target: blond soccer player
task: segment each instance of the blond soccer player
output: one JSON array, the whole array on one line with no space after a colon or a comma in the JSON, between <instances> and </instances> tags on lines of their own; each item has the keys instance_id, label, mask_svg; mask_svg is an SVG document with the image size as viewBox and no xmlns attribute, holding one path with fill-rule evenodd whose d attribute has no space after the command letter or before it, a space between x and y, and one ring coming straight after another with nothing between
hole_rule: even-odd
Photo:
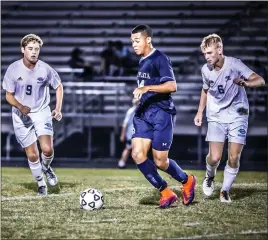
<instances>
[{"instance_id":1,"label":"blond soccer player","mask_svg":"<svg viewBox=\"0 0 268 240\"><path fill-rule=\"evenodd\" d=\"M14 62L8 67L3 80L3 88L6 92L6 99L12 107L12 117L14 130L16 138L19 143L25 151L32 174L36 180L38 185L38 195L47 195L47 185L43 178L43 172L46 176L49 186L55 186L58 180L56 175L50 166L54 156L53 141L53 126L52 119L61 120L62 116L61 112L63 96L63 87L58 73L46 63L38 59L43 42L39 36L33 34L29 34L22 38L21 43L21 50L23 58ZM51 112L49 105L50 99L49 86L56 90L56 108ZM42 151L40 160L37 144L38 139Z\"/></svg>"},{"instance_id":2,"label":"blond soccer player","mask_svg":"<svg viewBox=\"0 0 268 240\"><path fill-rule=\"evenodd\" d=\"M201 91L200 103L194 122L196 126L201 126L204 108L206 107L206 114L208 123L208 127L206 139L209 143L209 152L206 158L206 172L203 184L203 192L208 197L213 194L214 186L214 178L221 159L225 140L228 139L228 160L225 167L222 187L220 193L220 201L230 203L231 199L229 195L229 191L238 174L239 168L239 162L241 153L246 142L246 137L248 125L249 106L245 88L250 87L258 87L265 84L264 79L249 68L239 59L223 55L223 45L221 37L216 34L205 36L201 44L201 49L207 62L202 68L201 72L203 81L203 87Z\"/></svg>"}]
</instances>

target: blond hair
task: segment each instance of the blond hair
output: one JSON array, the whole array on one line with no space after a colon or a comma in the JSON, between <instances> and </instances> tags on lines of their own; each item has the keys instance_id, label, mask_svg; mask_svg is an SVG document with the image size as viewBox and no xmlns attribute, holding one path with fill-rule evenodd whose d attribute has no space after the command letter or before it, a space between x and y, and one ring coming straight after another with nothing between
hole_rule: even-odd
<instances>
[{"instance_id":1,"label":"blond hair","mask_svg":"<svg viewBox=\"0 0 268 240\"><path fill-rule=\"evenodd\" d=\"M201 50L203 51L208 47L212 45L216 45L217 48L221 47L222 49L223 45L222 40L220 36L214 33L212 34L211 34L203 38L202 42L200 46Z\"/></svg>"},{"instance_id":2,"label":"blond hair","mask_svg":"<svg viewBox=\"0 0 268 240\"><path fill-rule=\"evenodd\" d=\"M20 44L22 48L23 46L23 48L27 46L29 42L38 42L41 48L43 44L43 43L42 39L37 35L33 34L29 34L27 35L22 38Z\"/></svg>"}]
</instances>

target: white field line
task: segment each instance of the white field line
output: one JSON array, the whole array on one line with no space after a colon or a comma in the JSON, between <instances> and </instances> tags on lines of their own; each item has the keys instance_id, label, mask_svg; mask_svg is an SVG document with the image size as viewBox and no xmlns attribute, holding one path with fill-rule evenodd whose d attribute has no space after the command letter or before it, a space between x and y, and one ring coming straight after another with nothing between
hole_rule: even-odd
<instances>
[{"instance_id":1,"label":"white field line","mask_svg":"<svg viewBox=\"0 0 268 240\"><path fill-rule=\"evenodd\" d=\"M23 200L31 200L50 197L60 197L74 195L79 194L76 192L68 192L66 193L54 194L50 194L44 197L38 196L32 196L26 195L18 196L6 197L2 197L1 199L2 203L4 201ZM118 191L133 190L150 190L155 189L152 187L131 187L127 188L113 188L101 189L102 192L106 193ZM237 187L257 187L255 186L262 187L267 187L267 184L265 183L249 183L251 184L245 183L238 183L240 184L235 184L232 186ZM177 186L169 186L169 187L174 189L178 188L178 184ZM198 184L196 186L200 187L203 185Z\"/></svg>"},{"instance_id":2,"label":"white field line","mask_svg":"<svg viewBox=\"0 0 268 240\"><path fill-rule=\"evenodd\" d=\"M120 221L120 219L114 218L110 219L106 219L98 220L82 220L81 223L101 223L112 222L116 222Z\"/></svg>"},{"instance_id":3,"label":"white field line","mask_svg":"<svg viewBox=\"0 0 268 240\"><path fill-rule=\"evenodd\" d=\"M2 220L9 219L15 220L22 219L31 219L34 217L32 216L25 216L19 215L21 216L14 215L16 216L2 216L1 220L2 218Z\"/></svg>"},{"instance_id":4,"label":"white field line","mask_svg":"<svg viewBox=\"0 0 268 240\"><path fill-rule=\"evenodd\" d=\"M215 238L220 236L237 235L246 235L250 234L254 235L255 234L259 234L268 233L268 229L264 229L266 230L254 231L256 230L251 230L245 231L234 233L222 233L216 234L200 235L196 235L187 237L173 238L167 238L167 240L170 239L170 240L191 239L201 239L206 238L204 239L211 238ZM162 238L157 238L160 239Z\"/></svg>"}]
</instances>

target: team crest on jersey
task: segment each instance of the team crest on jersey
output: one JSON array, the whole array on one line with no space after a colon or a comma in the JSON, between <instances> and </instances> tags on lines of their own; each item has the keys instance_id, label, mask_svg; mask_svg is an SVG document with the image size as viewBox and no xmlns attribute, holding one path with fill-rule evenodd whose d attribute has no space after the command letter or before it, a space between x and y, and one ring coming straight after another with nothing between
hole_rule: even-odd
<instances>
[{"instance_id":1,"label":"team crest on jersey","mask_svg":"<svg viewBox=\"0 0 268 240\"><path fill-rule=\"evenodd\" d=\"M37 79L37 83L43 83L44 79L40 77L38 78Z\"/></svg>"},{"instance_id":2,"label":"team crest on jersey","mask_svg":"<svg viewBox=\"0 0 268 240\"><path fill-rule=\"evenodd\" d=\"M137 77L143 78L150 79L150 77L149 73L139 72L138 73Z\"/></svg>"},{"instance_id":3,"label":"team crest on jersey","mask_svg":"<svg viewBox=\"0 0 268 240\"><path fill-rule=\"evenodd\" d=\"M17 80L18 81L22 81L23 80L20 76Z\"/></svg>"},{"instance_id":4,"label":"team crest on jersey","mask_svg":"<svg viewBox=\"0 0 268 240\"><path fill-rule=\"evenodd\" d=\"M210 80L209 81L209 86L212 86L214 83L214 81Z\"/></svg>"},{"instance_id":5,"label":"team crest on jersey","mask_svg":"<svg viewBox=\"0 0 268 240\"><path fill-rule=\"evenodd\" d=\"M227 76L225 77L226 81L232 80L231 79L231 77L229 76Z\"/></svg>"}]
</instances>

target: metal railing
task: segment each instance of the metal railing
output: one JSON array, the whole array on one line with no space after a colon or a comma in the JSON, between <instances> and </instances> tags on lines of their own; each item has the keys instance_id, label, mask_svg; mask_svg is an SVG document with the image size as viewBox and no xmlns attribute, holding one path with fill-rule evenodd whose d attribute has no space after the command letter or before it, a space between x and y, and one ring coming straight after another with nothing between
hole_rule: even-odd
<instances>
[{"instance_id":1,"label":"metal railing","mask_svg":"<svg viewBox=\"0 0 268 240\"><path fill-rule=\"evenodd\" d=\"M92 128L101 126L112 127L110 138L110 156L114 158L116 141L115 136L118 132L127 109L131 106L132 93L136 85L129 82L92 82L88 83L80 82L68 82L63 84L64 88L63 119L60 123L54 124L55 131L54 142L56 146L76 132L82 133L86 128L88 132L88 154L87 159L92 159ZM197 82L178 82L178 91L172 96L178 112L177 117L177 125L175 129L175 134L193 135L197 136L197 159L201 162L202 150L202 144L201 137L205 135L206 130L205 127L199 128L194 127L193 122L193 118L197 110L199 101L200 93L202 86L202 81ZM261 91L253 89L248 92L252 119L260 120L262 115L267 122L267 107L265 103L267 100L267 91ZM4 94L1 94L2 98L2 112L1 116L2 120L2 131L5 131L5 126L9 135L5 146L6 154L5 159L9 161L11 148L10 139L12 135L12 131L10 131L11 120L11 107L6 103ZM55 106L55 91L51 91L51 107ZM261 99L263 104L257 106Z\"/></svg>"}]
</instances>

